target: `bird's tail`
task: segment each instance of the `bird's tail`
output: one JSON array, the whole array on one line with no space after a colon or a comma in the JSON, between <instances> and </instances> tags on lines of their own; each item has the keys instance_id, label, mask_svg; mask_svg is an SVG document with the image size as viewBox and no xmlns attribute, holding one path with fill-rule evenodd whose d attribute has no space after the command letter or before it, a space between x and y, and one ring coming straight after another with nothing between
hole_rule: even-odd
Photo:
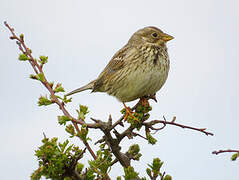
<instances>
[{"instance_id":1,"label":"bird's tail","mask_svg":"<svg viewBox=\"0 0 239 180\"><path fill-rule=\"evenodd\" d=\"M65 95L67 96L80 92L90 89L93 89L95 81L96 80L92 81L86 85L80 88L76 89L72 91Z\"/></svg>"}]
</instances>

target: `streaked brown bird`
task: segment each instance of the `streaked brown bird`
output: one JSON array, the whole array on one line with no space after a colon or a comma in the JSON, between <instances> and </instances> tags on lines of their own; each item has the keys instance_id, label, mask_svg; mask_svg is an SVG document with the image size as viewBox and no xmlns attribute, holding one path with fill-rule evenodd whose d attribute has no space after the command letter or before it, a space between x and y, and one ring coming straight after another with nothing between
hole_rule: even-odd
<instances>
[{"instance_id":1,"label":"streaked brown bird","mask_svg":"<svg viewBox=\"0 0 239 180\"><path fill-rule=\"evenodd\" d=\"M151 26L139 30L132 35L127 44L116 53L98 77L98 78L92 81L86 85L71 92L66 96L86 90L90 89L94 92L105 92L111 95L116 97L119 101L123 102L125 108L127 113L131 115L131 110L124 103L135 100L139 98L142 104L148 103L147 99L144 97L149 96L153 97L161 88L164 84L168 76L170 62L167 50L166 43L167 42L173 39L173 37L165 33L159 29Z\"/></svg>"}]
</instances>

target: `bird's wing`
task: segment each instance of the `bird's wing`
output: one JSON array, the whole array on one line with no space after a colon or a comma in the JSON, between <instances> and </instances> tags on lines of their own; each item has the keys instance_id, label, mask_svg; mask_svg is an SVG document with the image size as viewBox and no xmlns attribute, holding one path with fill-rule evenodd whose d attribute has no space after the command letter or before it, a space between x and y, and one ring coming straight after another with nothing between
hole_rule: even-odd
<instances>
[{"instance_id":1,"label":"bird's wing","mask_svg":"<svg viewBox=\"0 0 239 180\"><path fill-rule=\"evenodd\" d=\"M115 54L107 65L96 80L93 90L94 91L101 91L100 88L102 87L103 83L106 79L110 79L114 74L125 66L125 61L127 54L127 52L129 48L130 47L126 45Z\"/></svg>"},{"instance_id":2,"label":"bird's wing","mask_svg":"<svg viewBox=\"0 0 239 180\"><path fill-rule=\"evenodd\" d=\"M102 72L99 77L104 76L108 76L115 73L118 70L124 67L126 54L128 49L130 48L127 46L126 46L121 49L115 54L107 65Z\"/></svg>"}]
</instances>

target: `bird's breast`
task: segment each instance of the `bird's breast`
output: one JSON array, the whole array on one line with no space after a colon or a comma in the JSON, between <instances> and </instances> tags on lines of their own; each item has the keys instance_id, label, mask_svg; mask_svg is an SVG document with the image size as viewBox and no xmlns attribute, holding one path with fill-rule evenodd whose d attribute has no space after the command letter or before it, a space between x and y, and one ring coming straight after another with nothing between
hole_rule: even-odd
<instances>
[{"instance_id":1,"label":"bird's breast","mask_svg":"<svg viewBox=\"0 0 239 180\"><path fill-rule=\"evenodd\" d=\"M135 58L130 62L126 66L125 71L126 72L122 74L128 74L123 78L124 83L118 85L118 87L114 94L117 98L124 102L131 101L143 96L147 95L151 95L155 93L161 89L167 78L169 69L169 60L168 56L167 51L164 51L153 48L146 48L137 54L137 58Z\"/></svg>"}]
</instances>

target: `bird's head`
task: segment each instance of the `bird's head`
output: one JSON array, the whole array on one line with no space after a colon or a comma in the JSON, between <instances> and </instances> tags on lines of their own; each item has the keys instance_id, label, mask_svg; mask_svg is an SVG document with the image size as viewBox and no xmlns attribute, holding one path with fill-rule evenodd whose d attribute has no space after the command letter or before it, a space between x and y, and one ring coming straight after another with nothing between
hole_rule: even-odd
<instances>
[{"instance_id":1,"label":"bird's head","mask_svg":"<svg viewBox=\"0 0 239 180\"><path fill-rule=\"evenodd\" d=\"M173 39L174 39L174 37L165 33L159 29L155 27L151 26L150 27L146 27L142 29L139 30L133 34L129 41L129 43L135 43L133 44L141 43L148 44L156 46L164 46L166 43L167 42Z\"/></svg>"}]
</instances>

